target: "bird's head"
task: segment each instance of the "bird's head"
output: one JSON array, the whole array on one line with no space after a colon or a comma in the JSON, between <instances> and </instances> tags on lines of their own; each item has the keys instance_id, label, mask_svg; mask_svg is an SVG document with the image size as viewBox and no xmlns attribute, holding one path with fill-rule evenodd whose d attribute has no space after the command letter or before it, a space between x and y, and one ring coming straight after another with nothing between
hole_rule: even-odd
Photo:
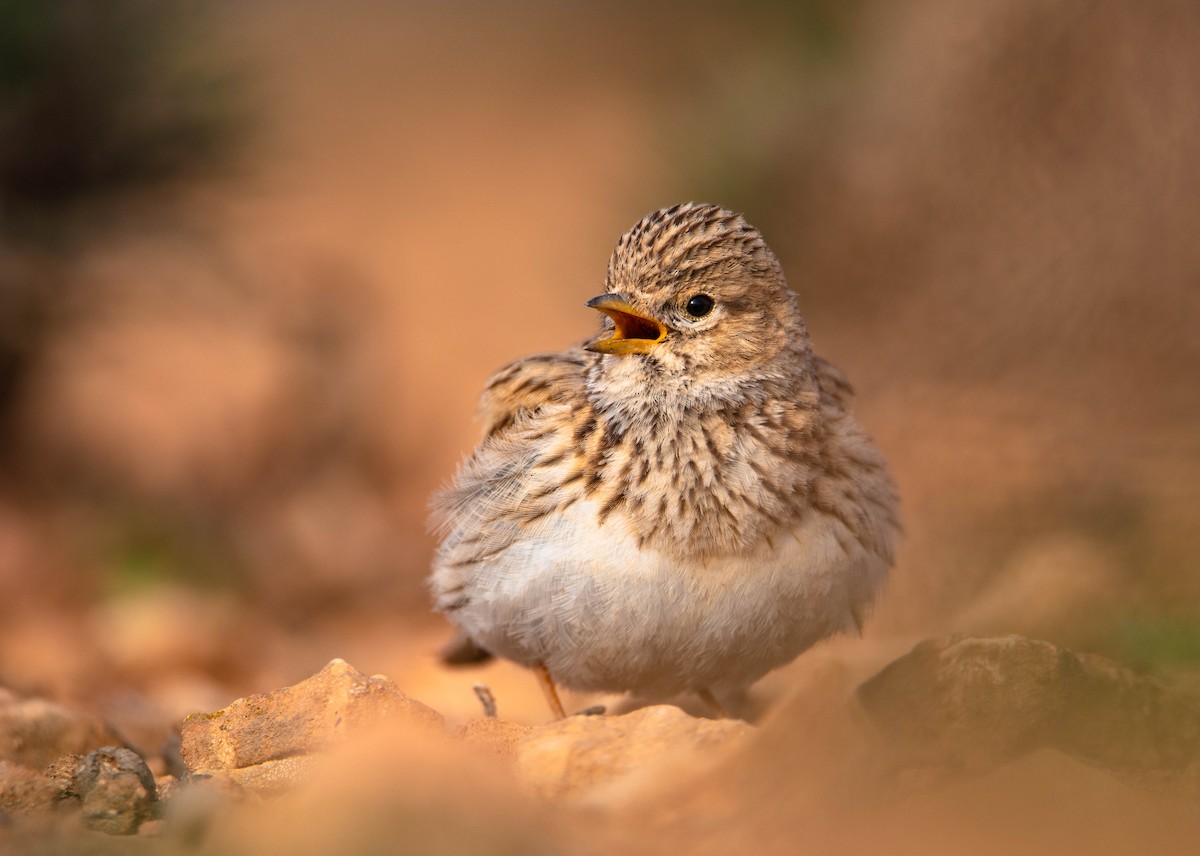
<instances>
[{"instance_id":1,"label":"bird's head","mask_svg":"<svg viewBox=\"0 0 1200 856\"><path fill-rule=\"evenodd\" d=\"M780 362L792 364L809 352L806 329L778 261L759 233L739 214L711 205L688 203L657 211L644 218L619 239L608 267L604 293L586 304L606 315L601 335L584 346L589 350L612 357L612 372L630 370L625 361L642 361L658 369L683 374L700 387L719 380L726 383L769 378L780 373Z\"/></svg>"}]
</instances>

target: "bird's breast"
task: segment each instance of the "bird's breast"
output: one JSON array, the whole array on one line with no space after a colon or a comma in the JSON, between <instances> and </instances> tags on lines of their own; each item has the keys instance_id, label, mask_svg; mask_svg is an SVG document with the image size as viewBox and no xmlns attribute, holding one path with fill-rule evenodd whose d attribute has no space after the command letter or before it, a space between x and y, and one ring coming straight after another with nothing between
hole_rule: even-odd
<instances>
[{"instance_id":1,"label":"bird's breast","mask_svg":"<svg viewBox=\"0 0 1200 856\"><path fill-rule=\"evenodd\" d=\"M738 555L700 559L681 559L640 543L617 513L601 524L598 504L586 499L541 524L537 536L519 541L478 569L471 585L471 605L455 615L485 647L523 663L545 662L561 681L580 688L674 690L715 683L749 681L788 660L808 645L847 626L850 615L848 576L858 558L845 554L825 518L815 515L773 544L763 543Z\"/></svg>"},{"instance_id":2,"label":"bird's breast","mask_svg":"<svg viewBox=\"0 0 1200 856\"><path fill-rule=\"evenodd\" d=\"M598 526L624 526L639 547L647 547L671 556L700 558L743 554L754 551L804 514L814 471L815 452L807 438L793 438L784 422L772 423L758 412L724 412L702 416L650 410L640 419L616 420L610 417L597 419L594 431L600 440L585 445L566 469L586 472L585 497L595 503Z\"/></svg>"}]
</instances>

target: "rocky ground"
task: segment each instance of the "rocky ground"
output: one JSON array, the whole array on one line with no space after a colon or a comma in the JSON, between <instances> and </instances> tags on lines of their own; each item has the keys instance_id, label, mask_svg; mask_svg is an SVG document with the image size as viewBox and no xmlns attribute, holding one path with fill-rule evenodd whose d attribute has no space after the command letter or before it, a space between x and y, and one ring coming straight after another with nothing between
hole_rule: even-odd
<instances>
[{"instance_id":1,"label":"rocky ground","mask_svg":"<svg viewBox=\"0 0 1200 856\"><path fill-rule=\"evenodd\" d=\"M910 853L1194 853L1199 836L1197 752L1200 703L1200 336L1200 207L1199 5L990 2L688 4L396 4L344 2L214 4L212 59L254 104L253 142L223 177L96 199L21 219L0 192L0 364L8 346L11 376L0 383L0 855L54 853ZM553 723L529 673L502 661L477 672L449 672L433 656L447 631L429 615L427 500L478 438L472 415L484 379L508 360L582 340L596 323L582 302L599 291L612 241L643 213L689 198L744 209L781 257L819 350L854 379L860 419L881 444L901 490L906 539L865 639L833 639L759 682L747 722L707 720L692 699L668 706L567 694L568 711L604 703L608 713ZM91 115L96 53L78 49L82 5L142 16L141 4L67 4L67 48L49 52L47 97L75 94ZM106 140L62 130L63 109L42 109L44 135L25 140L38 161L72 139L84 164ZM147 81L144 117L124 98L109 106L137 132L164 109L161 69L132 65L116 78ZM117 46L165 43L113 25ZM489 685L500 716L488 719L471 686ZM8 157L10 175L25 180L28 163ZM37 28L0 26L3 41ZM163 49L172 66L195 53Z\"/></svg>"},{"instance_id":2,"label":"rocky ground","mask_svg":"<svg viewBox=\"0 0 1200 856\"><path fill-rule=\"evenodd\" d=\"M847 663L819 655L791 693L756 722L700 718L672 705L652 705L617 714L583 714L532 726L484 715L453 724L382 675L368 676L338 658L299 684L234 701L217 711L192 713L180 725L180 744L154 754L132 745L104 722L44 700L0 693L0 849L7 853L77 852L324 853L330 852L589 853L604 851L714 853L751 845L759 852L849 851L977 852L1190 852L1200 828L1200 704L1183 688L1133 673L1113 662L1023 637L950 637L926 640L863 681Z\"/></svg>"}]
</instances>

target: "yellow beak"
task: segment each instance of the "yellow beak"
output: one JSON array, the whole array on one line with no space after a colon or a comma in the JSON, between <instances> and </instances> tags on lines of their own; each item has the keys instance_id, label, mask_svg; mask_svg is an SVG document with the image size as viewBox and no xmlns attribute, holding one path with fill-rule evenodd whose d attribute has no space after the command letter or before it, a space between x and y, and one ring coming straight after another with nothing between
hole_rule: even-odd
<instances>
[{"instance_id":1,"label":"yellow beak","mask_svg":"<svg viewBox=\"0 0 1200 856\"><path fill-rule=\"evenodd\" d=\"M614 294L605 294L588 301L586 305L603 313L613 320L615 328L611 337L596 341L585 346L587 350L612 355L645 354L666 337L668 331L661 322L637 311L624 299Z\"/></svg>"}]
</instances>

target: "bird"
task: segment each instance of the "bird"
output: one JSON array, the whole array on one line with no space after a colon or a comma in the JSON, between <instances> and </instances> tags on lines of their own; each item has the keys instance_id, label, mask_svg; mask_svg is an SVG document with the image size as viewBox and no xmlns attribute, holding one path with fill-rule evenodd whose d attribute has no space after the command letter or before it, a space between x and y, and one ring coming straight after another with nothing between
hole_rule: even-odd
<instances>
[{"instance_id":1,"label":"bird","mask_svg":"<svg viewBox=\"0 0 1200 856\"><path fill-rule=\"evenodd\" d=\"M440 539L429 580L434 606L459 628L458 642L445 659L462 662L500 656L535 670L555 717L565 716L556 687L665 700L693 692L721 716L728 700L742 698L753 683L828 636L861 629L892 566L900 529L897 491L881 452L850 412L854 391L843 373L813 351L804 319L777 257L743 215L713 204L683 203L649 213L618 239L600 293L585 304L602 315L600 331L576 347L515 360L488 379L480 401L483 439L431 502L434 531Z\"/></svg>"}]
</instances>

